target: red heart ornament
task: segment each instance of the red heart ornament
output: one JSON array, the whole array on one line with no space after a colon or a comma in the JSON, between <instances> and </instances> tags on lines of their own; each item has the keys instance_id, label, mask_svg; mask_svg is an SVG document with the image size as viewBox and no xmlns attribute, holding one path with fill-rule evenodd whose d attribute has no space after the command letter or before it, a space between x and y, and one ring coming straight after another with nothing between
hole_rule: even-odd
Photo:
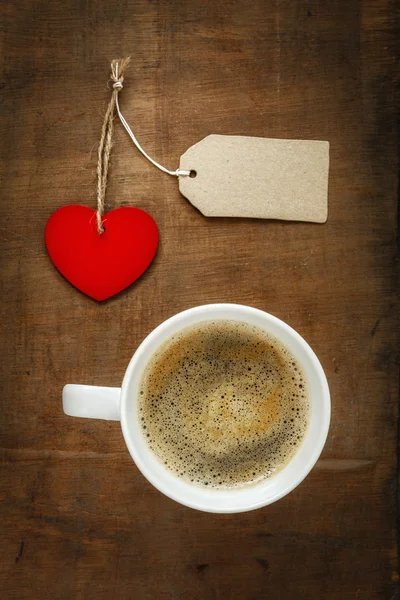
<instances>
[{"instance_id":1,"label":"red heart ornament","mask_svg":"<svg viewBox=\"0 0 400 600\"><path fill-rule=\"evenodd\" d=\"M118 208L107 213L101 220L105 231L100 235L97 230L96 211L88 207L80 205L69 205L56 210L50 217L45 228L45 243L51 259L56 267L69 282L85 294L99 301L104 300L116 294L134 282L147 268L154 258L158 244L158 231L156 223L150 215L141 209L129 207Z\"/></svg>"}]
</instances>

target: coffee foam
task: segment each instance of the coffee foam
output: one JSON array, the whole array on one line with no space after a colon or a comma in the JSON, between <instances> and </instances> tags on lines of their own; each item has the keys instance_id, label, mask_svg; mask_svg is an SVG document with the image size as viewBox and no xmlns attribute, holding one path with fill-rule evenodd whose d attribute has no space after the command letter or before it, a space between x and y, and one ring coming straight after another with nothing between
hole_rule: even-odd
<instances>
[{"instance_id":1,"label":"coffee foam","mask_svg":"<svg viewBox=\"0 0 400 600\"><path fill-rule=\"evenodd\" d=\"M229 321L213 321L186 328L162 344L146 367L140 386L139 417L144 435L151 449L162 463L177 475L193 483L215 487L232 487L256 482L272 475L285 466L301 444L307 427L309 411L308 387L301 367L286 347L261 329L241 322Z\"/></svg>"}]
</instances>

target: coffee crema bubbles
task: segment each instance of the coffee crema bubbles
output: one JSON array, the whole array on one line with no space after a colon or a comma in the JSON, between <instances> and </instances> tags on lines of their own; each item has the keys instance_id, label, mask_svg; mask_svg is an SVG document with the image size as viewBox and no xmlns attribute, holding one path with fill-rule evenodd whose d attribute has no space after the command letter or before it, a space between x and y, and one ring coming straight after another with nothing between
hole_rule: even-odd
<instances>
[{"instance_id":1,"label":"coffee crema bubbles","mask_svg":"<svg viewBox=\"0 0 400 600\"><path fill-rule=\"evenodd\" d=\"M298 362L283 344L260 328L243 322L217 320L202 322L182 330L161 345L148 363L141 380L138 407L143 434L151 450L162 464L180 478L192 484L220 488L229 488L256 483L277 473L290 461L302 443L309 419L309 391L303 370Z\"/></svg>"}]
</instances>

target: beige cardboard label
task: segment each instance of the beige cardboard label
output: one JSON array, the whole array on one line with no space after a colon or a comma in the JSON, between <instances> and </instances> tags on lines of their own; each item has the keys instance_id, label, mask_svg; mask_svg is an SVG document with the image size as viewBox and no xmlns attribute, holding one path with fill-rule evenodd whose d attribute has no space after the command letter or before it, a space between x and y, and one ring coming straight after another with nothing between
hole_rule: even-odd
<instances>
[{"instance_id":1,"label":"beige cardboard label","mask_svg":"<svg viewBox=\"0 0 400 600\"><path fill-rule=\"evenodd\" d=\"M324 223L327 219L328 207L327 203L329 160L329 141L317 141L274 139L239 136L210 135L185 151L180 160L180 169L196 171L196 177L179 176L179 188L181 193L206 216L223 216L306 221Z\"/></svg>"}]
</instances>

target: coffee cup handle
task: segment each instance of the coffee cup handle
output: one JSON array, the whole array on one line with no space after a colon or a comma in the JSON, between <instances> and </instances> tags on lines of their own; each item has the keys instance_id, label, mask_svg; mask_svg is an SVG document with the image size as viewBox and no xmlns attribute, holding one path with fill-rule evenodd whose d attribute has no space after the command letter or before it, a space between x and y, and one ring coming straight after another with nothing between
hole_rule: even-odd
<instances>
[{"instance_id":1,"label":"coffee cup handle","mask_svg":"<svg viewBox=\"0 0 400 600\"><path fill-rule=\"evenodd\" d=\"M120 412L121 388L92 386L88 385L66 384L63 389L62 396L63 407L64 413L70 416L77 417L91 418L109 420L120 421Z\"/></svg>"}]
</instances>

